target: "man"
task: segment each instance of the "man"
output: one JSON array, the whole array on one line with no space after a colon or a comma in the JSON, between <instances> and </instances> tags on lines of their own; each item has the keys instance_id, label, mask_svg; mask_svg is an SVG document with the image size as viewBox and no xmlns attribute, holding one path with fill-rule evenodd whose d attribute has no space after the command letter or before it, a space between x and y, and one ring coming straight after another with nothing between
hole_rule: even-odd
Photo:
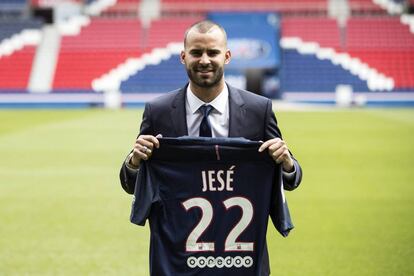
<instances>
[{"instance_id":1,"label":"man","mask_svg":"<svg viewBox=\"0 0 414 276\"><path fill-rule=\"evenodd\" d=\"M283 185L286 190L293 190L301 183L302 173L300 165L292 156L286 144L282 139L272 107L271 100L227 85L224 80L224 65L229 63L231 59L231 53L227 46L227 38L224 29L215 23L207 20L196 23L187 30L184 41L184 49L180 54L181 62L185 65L189 80L189 84L185 87L169 93L146 104L139 135L136 140L132 150L122 165L120 176L122 187L128 193L133 194L141 161L151 159L152 151L160 146L158 138L163 137L195 136L220 137L242 137L255 141L264 141L259 148L260 152L267 150L270 155L276 163L280 164L283 170ZM264 248L264 267L266 271L262 271L260 275L269 275L267 250Z\"/></svg>"},{"instance_id":2,"label":"man","mask_svg":"<svg viewBox=\"0 0 414 276\"><path fill-rule=\"evenodd\" d=\"M224 65L229 63L231 59L231 53L227 46L227 38L225 30L220 26L213 22L207 20L196 23L187 30L184 40L184 49L180 54L181 62L185 65L189 80L189 84L185 87L172 92L160 97L146 105L139 135L136 140L133 149L126 159L122 166L120 176L122 187L128 193L133 194L137 173L141 160L146 160L151 157L152 151L159 146L158 137L199 136L200 126L204 116L199 108L207 103L213 107L208 117L212 137L243 137L251 140L266 141L260 146L259 151L267 150L275 162L282 165L283 171L284 189L291 190L297 188L301 181L302 173L300 165L292 156L286 144L283 140L274 114L272 110L272 104L270 100L251 93L237 89L226 84L224 80Z\"/></svg>"}]
</instances>

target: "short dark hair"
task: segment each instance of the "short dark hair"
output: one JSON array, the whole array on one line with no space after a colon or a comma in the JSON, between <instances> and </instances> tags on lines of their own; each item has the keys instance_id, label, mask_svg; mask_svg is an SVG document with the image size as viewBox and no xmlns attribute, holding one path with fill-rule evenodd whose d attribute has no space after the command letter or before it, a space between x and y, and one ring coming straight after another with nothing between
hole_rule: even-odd
<instances>
[{"instance_id":1,"label":"short dark hair","mask_svg":"<svg viewBox=\"0 0 414 276\"><path fill-rule=\"evenodd\" d=\"M210 20L204 20L197 22L192 25L186 30L184 38L184 47L186 46L186 42L188 33L193 29L195 29L199 32L202 33L206 33L213 28L216 27L220 29L224 36L226 41L227 41L227 36L226 32L222 26Z\"/></svg>"}]
</instances>

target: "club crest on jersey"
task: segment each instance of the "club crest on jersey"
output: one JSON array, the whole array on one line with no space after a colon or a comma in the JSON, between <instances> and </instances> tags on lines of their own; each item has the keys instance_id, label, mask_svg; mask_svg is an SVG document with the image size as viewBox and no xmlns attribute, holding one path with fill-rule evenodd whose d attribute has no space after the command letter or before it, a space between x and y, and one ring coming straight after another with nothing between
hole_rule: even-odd
<instances>
[{"instance_id":1,"label":"club crest on jersey","mask_svg":"<svg viewBox=\"0 0 414 276\"><path fill-rule=\"evenodd\" d=\"M202 192L213 191L233 191L233 178L234 170L236 166L232 165L228 170L203 170L201 173L203 186L202 187Z\"/></svg>"}]
</instances>

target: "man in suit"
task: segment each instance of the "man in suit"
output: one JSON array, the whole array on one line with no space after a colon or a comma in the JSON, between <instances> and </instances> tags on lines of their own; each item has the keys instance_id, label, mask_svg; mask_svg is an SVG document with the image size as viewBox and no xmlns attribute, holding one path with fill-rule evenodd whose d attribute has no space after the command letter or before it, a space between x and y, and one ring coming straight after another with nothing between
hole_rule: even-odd
<instances>
[{"instance_id":1,"label":"man in suit","mask_svg":"<svg viewBox=\"0 0 414 276\"><path fill-rule=\"evenodd\" d=\"M141 160L149 160L154 149L159 147L159 142L157 138L163 137L196 136L219 137L242 137L256 141L264 141L258 151L267 150L274 161L282 166L284 190L293 190L301 183L302 173L300 165L292 156L285 142L277 125L277 121L272 109L272 104L271 100L255 94L232 87L224 82L224 65L230 63L231 53L227 46L227 39L225 29L213 22L206 20L197 23L190 27L185 34L184 49L180 54L181 61L185 66L190 81L185 87L166 94L146 104L139 135L136 140L132 150L123 163L120 174L121 185L127 193L133 194ZM269 267L267 245L263 251L264 257L263 270L260 275L270 275Z\"/></svg>"},{"instance_id":2,"label":"man in suit","mask_svg":"<svg viewBox=\"0 0 414 276\"><path fill-rule=\"evenodd\" d=\"M135 183L141 160L146 160L151 157L152 151L159 146L158 137L201 136L224 137L243 137L247 139L264 142L259 149L259 151L267 150L275 162L282 165L283 171L284 189L291 190L297 188L301 181L302 173L300 165L292 156L285 142L277 125L277 121L272 109L272 102L268 99L246 91L235 88L227 84L224 79L224 65L229 63L231 59L231 53L227 46L227 38L225 30L217 24L208 20L204 20L195 24L187 30L184 40L184 49L180 54L181 61L185 66L190 82L183 88L173 91L146 104L139 135L136 140L132 150L123 163L120 174L121 185L126 192L132 194L134 190Z\"/></svg>"}]
</instances>

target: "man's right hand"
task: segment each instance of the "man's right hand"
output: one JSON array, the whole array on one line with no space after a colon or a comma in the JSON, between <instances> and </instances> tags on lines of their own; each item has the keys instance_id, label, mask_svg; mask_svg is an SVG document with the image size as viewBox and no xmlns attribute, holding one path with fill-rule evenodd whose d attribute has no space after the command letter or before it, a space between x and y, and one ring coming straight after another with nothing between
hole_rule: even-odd
<instances>
[{"instance_id":1,"label":"man's right hand","mask_svg":"<svg viewBox=\"0 0 414 276\"><path fill-rule=\"evenodd\" d=\"M159 149L159 140L156 138L160 138L162 137L161 133L156 136L148 135L141 135L136 139L132 153L132 156L129 162L132 166L137 167L140 165L141 160L147 160L151 157L154 147Z\"/></svg>"}]
</instances>

